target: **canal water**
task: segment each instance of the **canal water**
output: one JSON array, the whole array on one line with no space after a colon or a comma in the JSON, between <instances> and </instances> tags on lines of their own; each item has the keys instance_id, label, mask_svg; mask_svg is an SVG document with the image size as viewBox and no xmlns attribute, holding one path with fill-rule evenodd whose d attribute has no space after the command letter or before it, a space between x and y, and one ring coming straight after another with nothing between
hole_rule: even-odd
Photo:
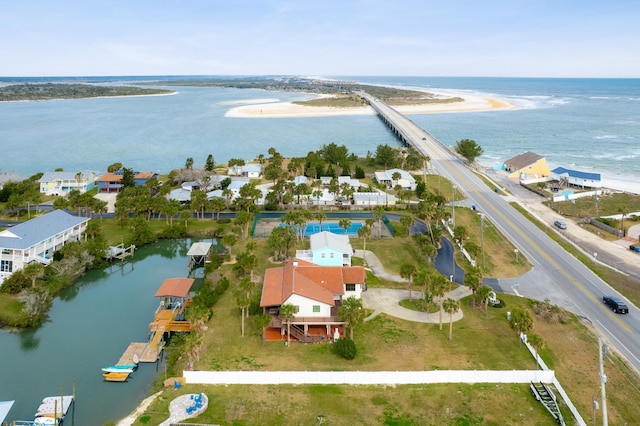
<instances>
[{"instance_id":1,"label":"canal water","mask_svg":"<svg viewBox=\"0 0 640 426\"><path fill-rule=\"evenodd\" d=\"M19 333L0 331L0 401L16 400L7 420L31 420L43 397L72 393L75 386L76 402L72 418L65 419L65 425L102 425L107 422L119 420L131 412L150 392L151 382L159 375L165 375L163 363L143 364L123 383L102 381L101 368L116 363L131 342L147 342L147 326L152 320L158 301L153 295L165 279L188 276L188 261L186 254L190 246L190 240L166 240L137 249L133 258L123 263L118 262L103 270L91 271L76 284L55 299L47 322L37 329Z\"/></svg>"}]
</instances>

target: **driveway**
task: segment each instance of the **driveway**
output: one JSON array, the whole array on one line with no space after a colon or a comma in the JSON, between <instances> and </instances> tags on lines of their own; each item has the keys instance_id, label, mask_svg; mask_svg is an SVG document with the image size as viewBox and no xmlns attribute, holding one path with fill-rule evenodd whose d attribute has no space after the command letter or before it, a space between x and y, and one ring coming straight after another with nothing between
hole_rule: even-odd
<instances>
[{"instance_id":1,"label":"driveway","mask_svg":"<svg viewBox=\"0 0 640 426\"><path fill-rule=\"evenodd\" d=\"M409 291L400 289L367 288L367 291L362 293L363 304L365 308L375 310L372 314L363 321L368 321L383 313L403 320L426 323L440 323L440 316L439 312L431 313L421 312L408 309L403 307L399 304L401 300L409 299ZM458 300L471 294L471 290L464 286L459 287L445 294L445 298L451 298ZM453 321L457 321L463 317L463 311L461 308L457 313L453 314ZM412 293L414 299L418 299L423 297L422 292L414 291ZM447 313L443 313L443 322L448 322L449 318Z\"/></svg>"},{"instance_id":2,"label":"driveway","mask_svg":"<svg viewBox=\"0 0 640 426\"><path fill-rule=\"evenodd\" d=\"M401 300L409 299L409 291L401 289L368 288L362 295L363 305L366 309L371 309L375 311L364 320L367 321L382 313L404 320L425 323L440 323L440 317L439 312L431 313L421 312L408 309L399 305ZM399 282L407 282L407 280L397 275L391 274L386 272L376 255L372 252L366 250L366 261L374 275L387 280ZM449 292L445 293L445 298L449 297L458 300L471 294L471 292L466 286L460 286ZM462 308L458 312L453 315L453 321L457 321L463 317ZM421 291L412 291L412 298L417 299L424 297ZM355 257L363 257L365 254L363 250L356 250ZM443 322L448 321L448 314L443 313Z\"/></svg>"}]
</instances>

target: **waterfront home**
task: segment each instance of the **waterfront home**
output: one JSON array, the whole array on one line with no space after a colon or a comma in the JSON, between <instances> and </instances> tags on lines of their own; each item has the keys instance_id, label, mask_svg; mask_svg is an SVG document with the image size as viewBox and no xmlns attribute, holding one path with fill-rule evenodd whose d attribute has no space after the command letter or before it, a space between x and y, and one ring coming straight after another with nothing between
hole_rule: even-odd
<instances>
[{"instance_id":1,"label":"waterfront home","mask_svg":"<svg viewBox=\"0 0 640 426\"><path fill-rule=\"evenodd\" d=\"M338 310L345 298L352 297L360 298L365 286L366 273L363 267L320 266L293 257L283 267L268 268L265 273L262 295L260 305L265 312L272 315L272 320L268 329L278 329L281 337L287 333L287 324L279 315L280 306L287 304L295 306L296 313L291 322L291 332L293 337L304 342L318 342L331 336L334 329L338 327L342 328L344 322L338 320Z\"/></svg>"},{"instance_id":2,"label":"waterfront home","mask_svg":"<svg viewBox=\"0 0 640 426\"><path fill-rule=\"evenodd\" d=\"M85 171L83 172L45 172L39 180L40 188L40 193L47 195L65 196L74 189L82 193L86 193L95 187L96 183L96 173L92 171Z\"/></svg>"},{"instance_id":3,"label":"waterfront home","mask_svg":"<svg viewBox=\"0 0 640 426\"><path fill-rule=\"evenodd\" d=\"M4 184L5 184L9 182L19 182L25 179L24 177L14 172L0 172L0 190L3 188Z\"/></svg>"},{"instance_id":4,"label":"waterfront home","mask_svg":"<svg viewBox=\"0 0 640 426\"><path fill-rule=\"evenodd\" d=\"M122 186L121 182L123 175L123 170L119 170L114 172L108 172L97 179L98 192L103 193L118 193ZM135 186L143 186L149 180L154 178L157 179L159 175L155 172L135 172L134 175Z\"/></svg>"},{"instance_id":5,"label":"waterfront home","mask_svg":"<svg viewBox=\"0 0 640 426\"><path fill-rule=\"evenodd\" d=\"M320 266L351 266L351 257L354 251L350 243L349 236L345 234L337 234L326 231L321 231L310 236L310 250L296 250L296 258L307 261Z\"/></svg>"},{"instance_id":6,"label":"waterfront home","mask_svg":"<svg viewBox=\"0 0 640 426\"><path fill-rule=\"evenodd\" d=\"M520 178L521 175L525 175L531 178L539 178L551 176L551 172L544 157L531 151L529 151L504 161L504 170L508 172L508 178Z\"/></svg>"},{"instance_id":7,"label":"waterfront home","mask_svg":"<svg viewBox=\"0 0 640 426\"><path fill-rule=\"evenodd\" d=\"M566 184L582 187L597 188L602 188L601 175L598 173L591 173L568 169L561 167L557 167L551 171L553 180L560 182L566 182Z\"/></svg>"},{"instance_id":8,"label":"waterfront home","mask_svg":"<svg viewBox=\"0 0 640 426\"><path fill-rule=\"evenodd\" d=\"M49 213L14 226L0 233L0 284L14 272L22 269L27 265L33 262L37 262L47 265L51 262L53 253L59 250L69 241L78 241L86 229L89 218L73 216L61 210L55 210Z\"/></svg>"},{"instance_id":9,"label":"waterfront home","mask_svg":"<svg viewBox=\"0 0 640 426\"><path fill-rule=\"evenodd\" d=\"M408 172L398 168L375 172L374 177L377 183L385 185L388 188L392 189L399 185L403 189L416 190L417 182L413 176Z\"/></svg>"},{"instance_id":10,"label":"waterfront home","mask_svg":"<svg viewBox=\"0 0 640 426\"><path fill-rule=\"evenodd\" d=\"M234 165L228 168L228 174L231 176L240 176L259 179L262 175L263 170L263 166L258 163L248 163L250 164L238 165Z\"/></svg>"}]
</instances>

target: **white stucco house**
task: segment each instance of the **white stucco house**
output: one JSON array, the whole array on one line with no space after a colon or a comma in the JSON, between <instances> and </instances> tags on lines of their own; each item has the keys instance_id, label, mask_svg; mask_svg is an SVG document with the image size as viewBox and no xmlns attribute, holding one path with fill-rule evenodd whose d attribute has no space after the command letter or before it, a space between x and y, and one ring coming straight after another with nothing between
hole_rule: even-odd
<instances>
[{"instance_id":1,"label":"white stucco house","mask_svg":"<svg viewBox=\"0 0 640 426\"><path fill-rule=\"evenodd\" d=\"M389 188L394 188L397 184L404 189L416 190L417 182L410 173L401 169L395 168L379 172L375 172L374 176L377 183L386 185ZM399 173L399 178L395 179L393 177L395 173Z\"/></svg>"},{"instance_id":2,"label":"white stucco house","mask_svg":"<svg viewBox=\"0 0 640 426\"><path fill-rule=\"evenodd\" d=\"M53 253L57 251L70 241L78 241L86 229L90 218L74 216L61 210L55 210L49 213L19 224L0 232L0 283L14 272L22 269L31 262L39 262L47 266L52 260Z\"/></svg>"}]
</instances>

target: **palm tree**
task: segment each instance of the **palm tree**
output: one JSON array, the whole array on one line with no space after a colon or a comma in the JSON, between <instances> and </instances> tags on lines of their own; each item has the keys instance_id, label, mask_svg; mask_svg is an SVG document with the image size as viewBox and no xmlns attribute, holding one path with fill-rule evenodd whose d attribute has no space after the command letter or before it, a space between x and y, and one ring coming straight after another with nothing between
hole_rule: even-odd
<instances>
[{"instance_id":1,"label":"palm tree","mask_svg":"<svg viewBox=\"0 0 640 426\"><path fill-rule=\"evenodd\" d=\"M453 314L458 312L460 308L459 300L458 302L457 300L450 298L448 298L444 301L443 306L444 310L449 314L450 321L449 334L449 340L452 340L452 318Z\"/></svg>"},{"instance_id":2,"label":"palm tree","mask_svg":"<svg viewBox=\"0 0 640 426\"><path fill-rule=\"evenodd\" d=\"M365 225L358 229L358 237L363 239L363 262L365 266L367 265L366 258L366 242L367 238L371 235L371 229L369 226Z\"/></svg>"},{"instance_id":3,"label":"palm tree","mask_svg":"<svg viewBox=\"0 0 640 426\"><path fill-rule=\"evenodd\" d=\"M242 321L241 332L241 336L244 337L245 333L245 311L248 317L248 308L251 301L251 297L254 289L255 289L255 283L249 278L245 278L239 283L239 287L236 292L236 301L238 305L241 309L241 317Z\"/></svg>"},{"instance_id":4,"label":"palm tree","mask_svg":"<svg viewBox=\"0 0 640 426\"><path fill-rule=\"evenodd\" d=\"M280 306L279 313L281 318L287 325L287 346L291 345L290 344L290 329L291 323L297 311L297 307L293 305L288 303Z\"/></svg>"},{"instance_id":5,"label":"palm tree","mask_svg":"<svg viewBox=\"0 0 640 426\"><path fill-rule=\"evenodd\" d=\"M621 207L623 208L618 209L618 211L621 215L621 230L623 234L622 237L626 236L626 233L624 227L624 220L625 216L629 213L628 209L625 207Z\"/></svg>"},{"instance_id":6,"label":"palm tree","mask_svg":"<svg viewBox=\"0 0 640 426\"><path fill-rule=\"evenodd\" d=\"M443 301L446 290L448 286L448 282L444 276L440 274L434 274L432 282L432 290L434 297L437 297L439 302L439 329L442 330L442 323Z\"/></svg>"},{"instance_id":7,"label":"palm tree","mask_svg":"<svg viewBox=\"0 0 640 426\"><path fill-rule=\"evenodd\" d=\"M468 236L468 233L467 228L461 225L456 225L453 230L454 236L459 242L461 247L463 247L466 240Z\"/></svg>"},{"instance_id":8,"label":"palm tree","mask_svg":"<svg viewBox=\"0 0 640 426\"><path fill-rule=\"evenodd\" d=\"M383 206L378 206L373 209L373 213L374 217L378 223L378 238L381 238L382 226L381 228L382 222L382 218L383 216L385 211Z\"/></svg>"},{"instance_id":9,"label":"palm tree","mask_svg":"<svg viewBox=\"0 0 640 426\"><path fill-rule=\"evenodd\" d=\"M350 339L353 340L353 334L355 326L360 324L364 321L365 312L363 308L362 300L353 296L351 296L343 300L343 303L338 312L340 320L345 322L345 324L350 330Z\"/></svg>"},{"instance_id":10,"label":"palm tree","mask_svg":"<svg viewBox=\"0 0 640 426\"><path fill-rule=\"evenodd\" d=\"M346 234L348 229L350 228L352 224L350 219L346 218L343 218L339 220L339 227L343 229L345 234Z\"/></svg>"},{"instance_id":11,"label":"palm tree","mask_svg":"<svg viewBox=\"0 0 640 426\"><path fill-rule=\"evenodd\" d=\"M32 288L35 288L36 281L37 277L42 275L44 271L44 266L38 262L31 263L23 268L23 272L25 276L26 276L32 280Z\"/></svg>"},{"instance_id":12,"label":"palm tree","mask_svg":"<svg viewBox=\"0 0 640 426\"><path fill-rule=\"evenodd\" d=\"M320 199L323 195L323 191L319 189L317 189L312 192L312 196L316 197L317 201L317 205L319 205L319 201Z\"/></svg>"},{"instance_id":13,"label":"palm tree","mask_svg":"<svg viewBox=\"0 0 640 426\"><path fill-rule=\"evenodd\" d=\"M492 291L491 287L490 287L486 285L482 285L477 289L476 293L480 300L481 300L481 304L484 304L484 309L485 317L489 316L488 315L488 311L489 295Z\"/></svg>"},{"instance_id":14,"label":"palm tree","mask_svg":"<svg viewBox=\"0 0 640 426\"><path fill-rule=\"evenodd\" d=\"M271 315L266 313L262 313L254 316L254 324L259 331L262 337L262 344L264 347L265 341L265 335L264 331L270 324L272 319Z\"/></svg>"},{"instance_id":15,"label":"palm tree","mask_svg":"<svg viewBox=\"0 0 640 426\"><path fill-rule=\"evenodd\" d=\"M314 215L314 219L318 221L319 223L319 230L322 231L322 224L325 219L326 221L326 214L322 212L319 212Z\"/></svg>"},{"instance_id":16,"label":"palm tree","mask_svg":"<svg viewBox=\"0 0 640 426\"><path fill-rule=\"evenodd\" d=\"M225 197L226 207L227 211L229 208L230 202L232 195L233 197L233 192L231 189L227 188L226 188L222 190L222 194L224 198Z\"/></svg>"},{"instance_id":17,"label":"palm tree","mask_svg":"<svg viewBox=\"0 0 640 426\"><path fill-rule=\"evenodd\" d=\"M482 277L480 268L474 267L470 267L465 273L464 279L464 283L472 292L472 306L475 307L476 295L477 290L481 287L482 283Z\"/></svg>"},{"instance_id":18,"label":"palm tree","mask_svg":"<svg viewBox=\"0 0 640 426\"><path fill-rule=\"evenodd\" d=\"M413 278L417 271L416 265L409 263L403 263L400 268L400 276L408 280L409 286L410 300L412 300L412 294Z\"/></svg>"}]
</instances>

